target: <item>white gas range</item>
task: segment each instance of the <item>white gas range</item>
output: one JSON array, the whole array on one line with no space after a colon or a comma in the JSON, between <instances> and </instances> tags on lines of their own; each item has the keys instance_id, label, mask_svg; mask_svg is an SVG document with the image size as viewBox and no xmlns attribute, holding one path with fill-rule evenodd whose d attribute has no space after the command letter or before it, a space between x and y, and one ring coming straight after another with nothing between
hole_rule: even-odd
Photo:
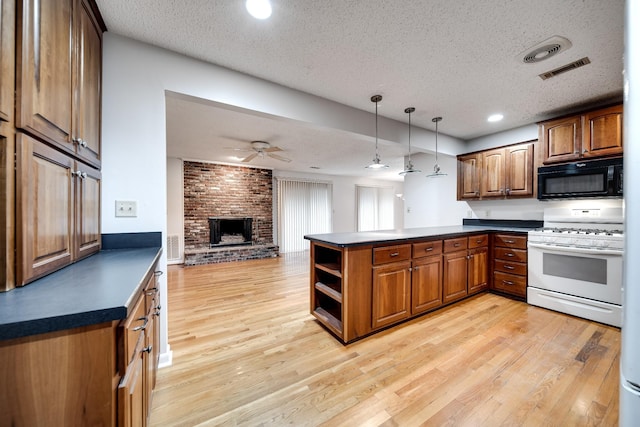
<instances>
[{"instance_id":1,"label":"white gas range","mask_svg":"<svg viewBox=\"0 0 640 427\"><path fill-rule=\"evenodd\" d=\"M622 262L624 246L623 223L623 213L621 208L580 209L564 208L549 208L544 210L544 228L530 231L528 235L528 278L527 299L528 303L619 327L621 326L622 282Z\"/></svg>"}]
</instances>

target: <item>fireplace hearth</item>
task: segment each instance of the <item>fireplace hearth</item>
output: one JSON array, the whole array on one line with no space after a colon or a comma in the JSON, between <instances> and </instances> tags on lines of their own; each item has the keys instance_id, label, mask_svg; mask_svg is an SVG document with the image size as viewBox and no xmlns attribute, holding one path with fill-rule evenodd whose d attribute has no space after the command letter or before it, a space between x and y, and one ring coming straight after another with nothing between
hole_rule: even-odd
<instances>
[{"instance_id":1,"label":"fireplace hearth","mask_svg":"<svg viewBox=\"0 0 640 427\"><path fill-rule=\"evenodd\" d=\"M232 246L245 245L251 245L253 240L252 229L253 218L249 217L209 217L210 241L210 247Z\"/></svg>"}]
</instances>

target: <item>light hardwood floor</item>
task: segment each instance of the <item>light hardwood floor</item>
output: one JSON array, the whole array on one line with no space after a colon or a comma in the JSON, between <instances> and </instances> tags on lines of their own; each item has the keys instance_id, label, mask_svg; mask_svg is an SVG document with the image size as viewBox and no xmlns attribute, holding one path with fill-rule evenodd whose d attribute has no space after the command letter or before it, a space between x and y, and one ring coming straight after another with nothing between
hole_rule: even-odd
<instances>
[{"instance_id":1,"label":"light hardwood floor","mask_svg":"<svg viewBox=\"0 0 640 427\"><path fill-rule=\"evenodd\" d=\"M273 259L192 267L171 266L168 272L169 340L173 354L173 366L159 370L151 417L152 426L236 425L355 426L497 426L501 425L556 426L617 425L620 340L619 329L542 309L495 295L486 293L405 323L344 347L316 322L309 312L308 254L295 254Z\"/></svg>"}]
</instances>

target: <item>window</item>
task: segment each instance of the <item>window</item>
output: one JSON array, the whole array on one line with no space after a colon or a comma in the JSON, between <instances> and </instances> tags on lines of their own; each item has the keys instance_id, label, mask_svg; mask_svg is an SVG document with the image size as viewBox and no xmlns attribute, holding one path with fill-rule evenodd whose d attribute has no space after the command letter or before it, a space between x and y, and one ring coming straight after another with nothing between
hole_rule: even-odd
<instances>
[{"instance_id":1,"label":"window","mask_svg":"<svg viewBox=\"0 0 640 427\"><path fill-rule=\"evenodd\" d=\"M304 239L304 235L309 234L327 233L332 231L332 183L277 178L278 223L279 249L281 253L304 251L309 249L309 242Z\"/></svg>"},{"instance_id":2,"label":"window","mask_svg":"<svg viewBox=\"0 0 640 427\"><path fill-rule=\"evenodd\" d=\"M394 192L392 187L377 187L361 186L356 186L357 206L357 227L358 231L367 231L389 229L394 229Z\"/></svg>"}]
</instances>

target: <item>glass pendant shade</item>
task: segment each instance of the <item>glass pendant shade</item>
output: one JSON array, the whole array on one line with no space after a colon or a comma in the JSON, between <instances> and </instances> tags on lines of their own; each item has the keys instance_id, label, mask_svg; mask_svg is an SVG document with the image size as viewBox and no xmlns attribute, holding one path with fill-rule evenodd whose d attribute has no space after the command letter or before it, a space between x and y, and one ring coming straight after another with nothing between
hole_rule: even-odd
<instances>
[{"instance_id":1,"label":"glass pendant shade","mask_svg":"<svg viewBox=\"0 0 640 427\"><path fill-rule=\"evenodd\" d=\"M371 164L370 164L365 168L377 170L378 169L388 168L389 166L381 162L378 152L378 104L382 99L382 95L375 95L371 97L371 101L376 104L375 111L375 155L373 159Z\"/></svg>"},{"instance_id":2,"label":"glass pendant shade","mask_svg":"<svg viewBox=\"0 0 640 427\"><path fill-rule=\"evenodd\" d=\"M431 120L436 124L435 150L435 162L432 174L426 176L430 178L435 178L447 176L447 174L441 171L441 169L438 163L438 124L442 119L442 117L436 117Z\"/></svg>"},{"instance_id":3,"label":"glass pendant shade","mask_svg":"<svg viewBox=\"0 0 640 427\"><path fill-rule=\"evenodd\" d=\"M409 144L409 150L407 163L404 170L398 174L404 176L408 174L422 172L418 169L415 169L412 163L411 158L411 113L415 111L415 107L408 107L403 111L408 114L409 118L408 122L409 126L409 132L408 136Z\"/></svg>"}]
</instances>

